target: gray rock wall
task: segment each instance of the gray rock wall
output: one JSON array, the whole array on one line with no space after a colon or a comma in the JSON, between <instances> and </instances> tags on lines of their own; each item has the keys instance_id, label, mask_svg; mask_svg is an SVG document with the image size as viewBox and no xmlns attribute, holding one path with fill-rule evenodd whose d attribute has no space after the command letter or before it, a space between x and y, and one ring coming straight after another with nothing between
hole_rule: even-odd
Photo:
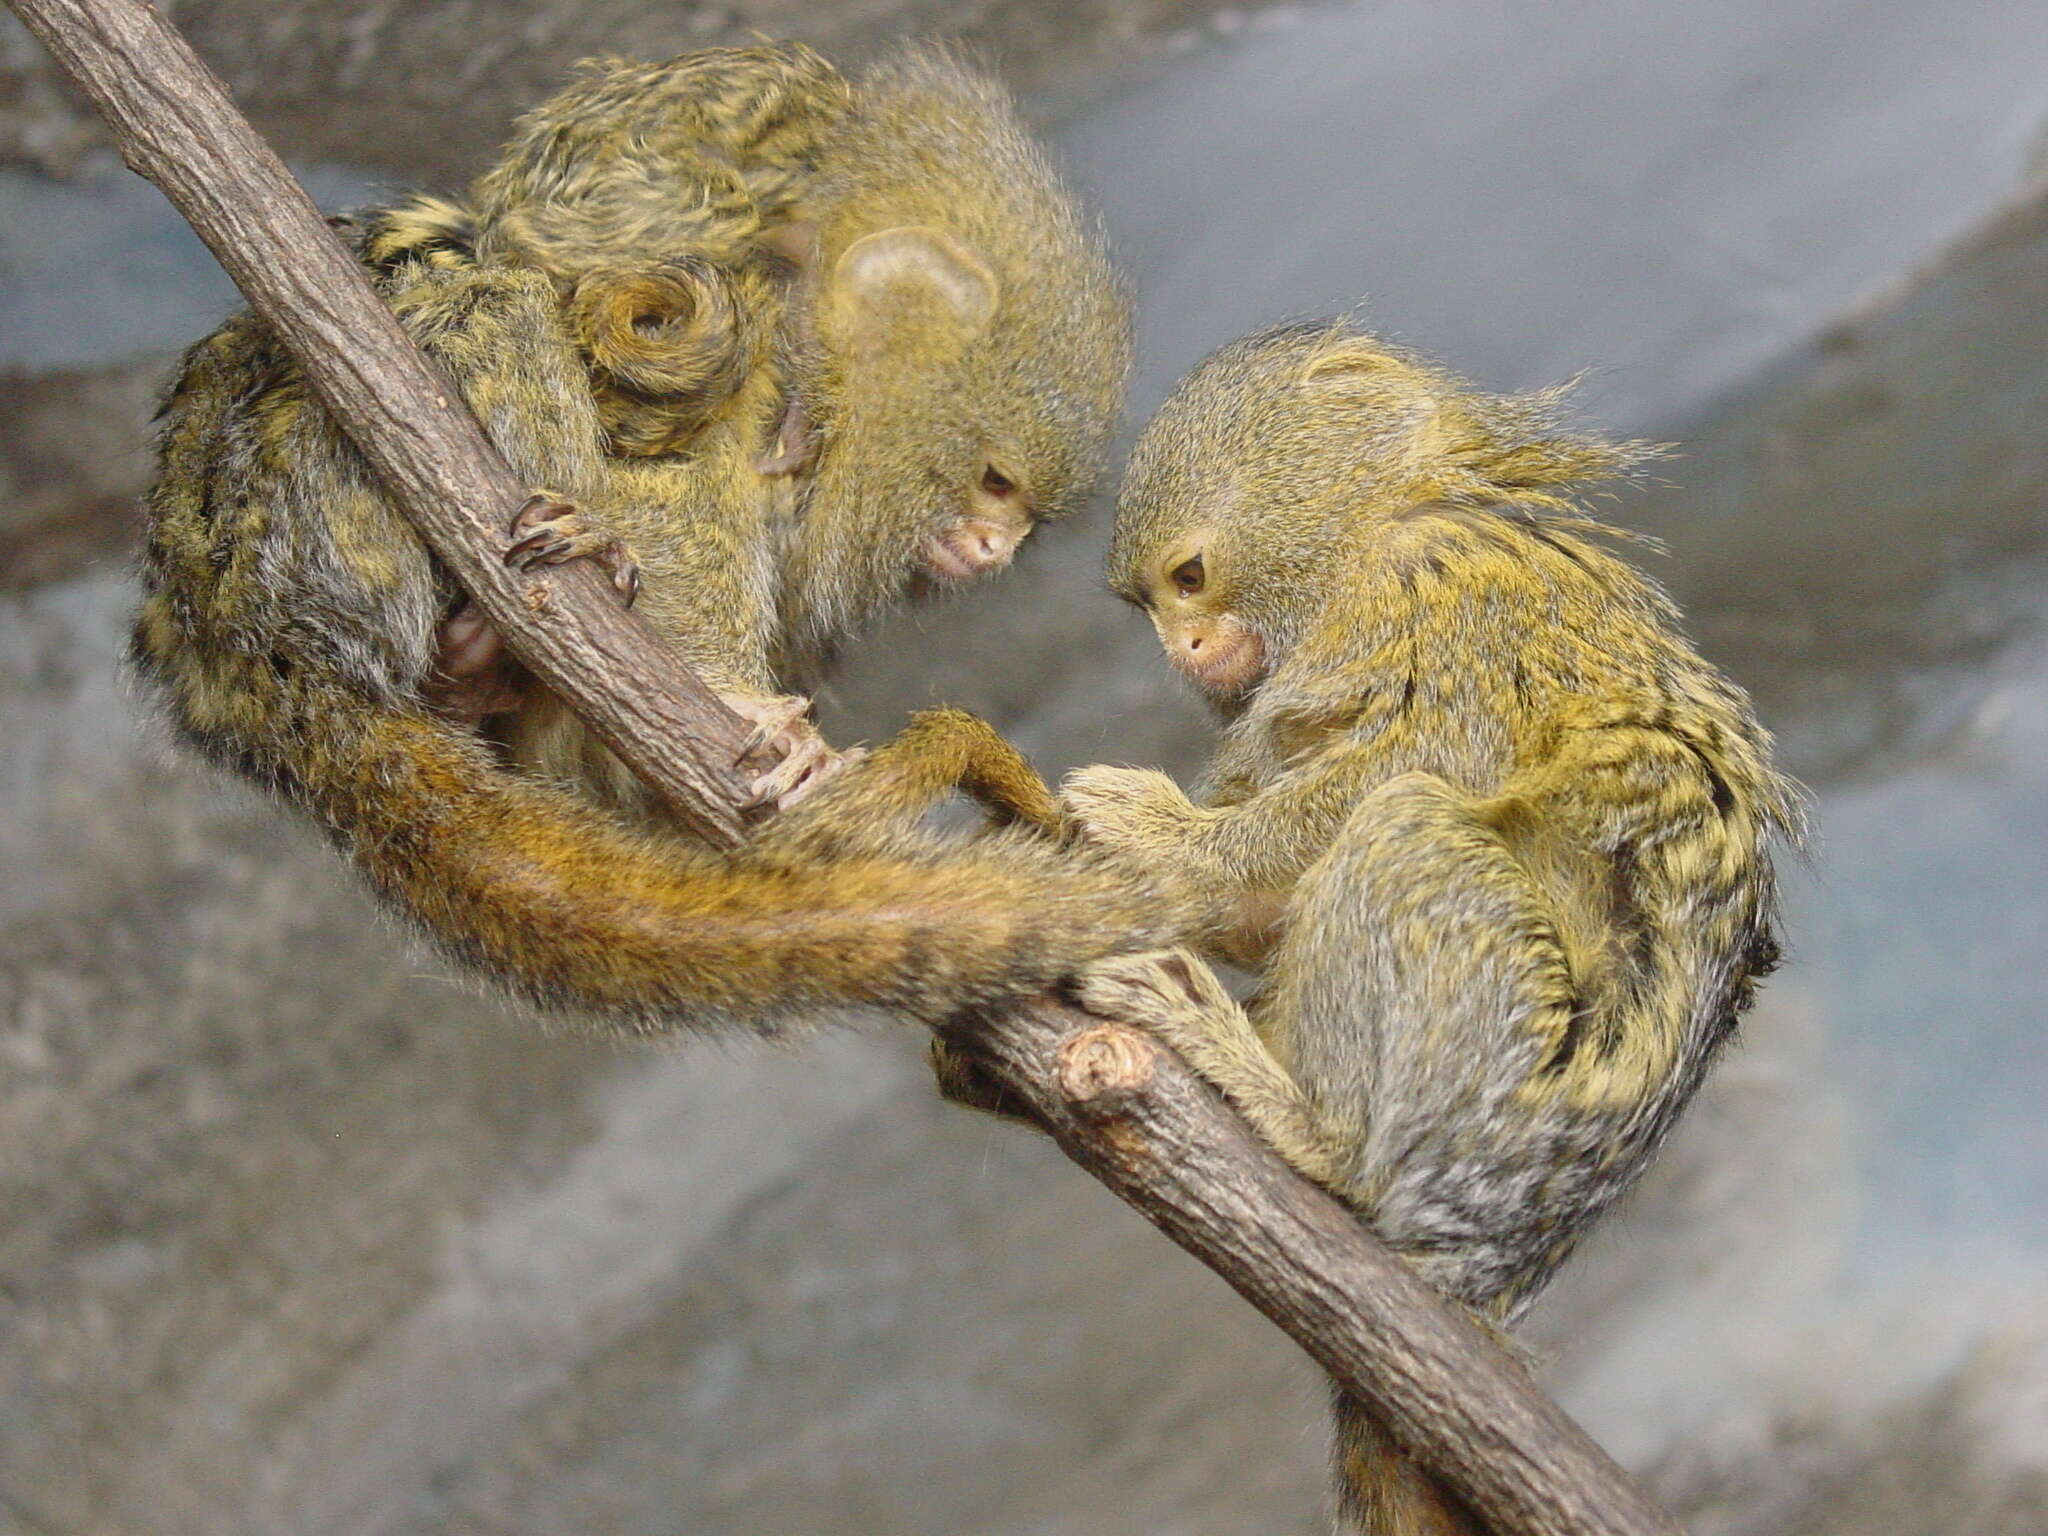
<instances>
[{"instance_id":1,"label":"gray rock wall","mask_svg":"<svg viewBox=\"0 0 2048 1536\"><path fill-rule=\"evenodd\" d=\"M902 36L940 32L971 43L1001 65L1006 75L1047 102L1070 105L1093 94L1105 72L1145 53L1184 46L1220 8L1211 0L735 0L438 0L175 0L163 7L276 146L289 158L364 166L426 186L464 182L503 139L507 122L553 90L572 63L602 54L657 58L708 46L743 45L763 37L800 37L837 58L859 58ZM0 160L66 174L106 142L94 115L12 17L0 17Z\"/></svg>"}]
</instances>

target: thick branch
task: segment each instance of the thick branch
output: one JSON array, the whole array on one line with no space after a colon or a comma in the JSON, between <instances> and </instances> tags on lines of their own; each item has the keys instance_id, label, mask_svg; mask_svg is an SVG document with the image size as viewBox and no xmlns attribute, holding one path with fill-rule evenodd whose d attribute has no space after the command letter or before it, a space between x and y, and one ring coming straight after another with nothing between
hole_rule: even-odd
<instances>
[{"instance_id":1,"label":"thick branch","mask_svg":"<svg viewBox=\"0 0 2048 1536\"><path fill-rule=\"evenodd\" d=\"M726 847L739 841L743 726L645 625L619 610L604 577L580 564L525 578L504 566L505 528L530 491L495 452L447 380L413 347L304 194L175 31L142 0L9 0L109 120L129 165L164 189L296 357L314 387L433 549L491 618L516 653L703 836ZM1678 1529L1510 1359L1438 1299L1331 1197L1293 1174L1177 1058L1146 1035L1046 1003L978 1023L962 1042L1045 1124L1068 1154L1221 1275L1300 1343L1342 1386L1372 1407L1408 1449L1505 1536L1669 1536Z\"/></svg>"}]
</instances>

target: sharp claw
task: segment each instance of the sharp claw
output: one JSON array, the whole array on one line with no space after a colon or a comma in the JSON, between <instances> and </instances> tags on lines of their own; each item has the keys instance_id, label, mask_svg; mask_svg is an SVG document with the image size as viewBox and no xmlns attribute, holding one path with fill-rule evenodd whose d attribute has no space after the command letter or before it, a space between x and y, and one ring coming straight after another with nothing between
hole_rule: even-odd
<instances>
[{"instance_id":1,"label":"sharp claw","mask_svg":"<svg viewBox=\"0 0 2048 1536\"><path fill-rule=\"evenodd\" d=\"M538 566L564 564L579 558L593 558L601 563L630 608L640 593L641 580L637 567L618 540L591 523L574 504L537 494L516 514L507 533L515 539L502 556L507 564L529 571Z\"/></svg>"},{"instance_id":2,"label":"sharp claw","mask_svg":"<svg viewBox=\"0 0 2048 1536\"><path fill-rule=\"evenodd\" d=\"M754 812L776 807L776 787L773 781L773 773L768 773L752 778L746 786L746 794L741 804L742 812Z\"/></svg>"},{"instance_id":3,"label":"sharp claw","mask_svg":"<svg viewBox=\"0 0 2048 1536\"><path fill-rule=\"evenodd\" d=\"M504 557L507 563L525 566L542 562L549 547L556 537L551 531L543 529L520 540L507 549Z\"/></svg>"},{"instance_id":4,"label":"sharp claw","mask_svg":"<svg viewBox=\"0 0 2048 1536\"><path fill-rule=\"evenodd\" d=\"M525 531L540 523L550 522L575 510L573 506L546 495L536 494L527 501L516 514L508 531L514 533Z\"/></svg>"}]
</instances>

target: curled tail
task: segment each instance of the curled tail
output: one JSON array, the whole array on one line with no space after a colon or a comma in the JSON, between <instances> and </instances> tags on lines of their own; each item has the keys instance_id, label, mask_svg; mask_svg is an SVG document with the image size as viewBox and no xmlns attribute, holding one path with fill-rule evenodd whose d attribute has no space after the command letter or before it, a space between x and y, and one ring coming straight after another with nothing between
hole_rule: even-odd
<instances>
[{"instance_id":1,"label":"curled tail","mask_svg":"<svg viewBox=\"0 0 2048 1536\"><path fill-rule=\"evenodd\" d=\"M319 688L288 708L299 728L264 731L265 751L195 728L200 743L304 804L326 824L373 885L444 950L546 1007L600 1014L642 1031L739 1020L765 1028L807 1009L870 1004L932 1020L1030 995L1104 955L1166 943L1189 916L1130 871L1015 832L944 841L896 821L891 786L913 770L930 733L913 730L851 771L832 798L842 816L870 789L891 814L868 836L831 840L844 852L822 859L792 811L790 832L730 857L627 824L563 788L503 768L479 739L422 711L376 705L342 688Z\"/></svg>"}]
</instances>

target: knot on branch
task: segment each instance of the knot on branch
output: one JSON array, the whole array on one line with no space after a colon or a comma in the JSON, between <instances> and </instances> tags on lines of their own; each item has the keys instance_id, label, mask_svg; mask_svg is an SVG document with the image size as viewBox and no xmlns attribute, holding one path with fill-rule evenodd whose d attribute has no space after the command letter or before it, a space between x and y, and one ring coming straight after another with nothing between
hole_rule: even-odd
<instances>
[{"instance_id":1,"label":"knot on branch","mask_svg":"<svg viewBox=\"0 0 2048 1536\"><path fill-rule=\"evenodd\" d=\"M1123 1025L1103 1023L1076 1033L1060 1044L1057 1065L1057 1084L1068 1104L1100 1113L1114 1108L1121 1100L1150 1087L1159 1049L1144 1033Z\"/></svg>"}]
</instances>

